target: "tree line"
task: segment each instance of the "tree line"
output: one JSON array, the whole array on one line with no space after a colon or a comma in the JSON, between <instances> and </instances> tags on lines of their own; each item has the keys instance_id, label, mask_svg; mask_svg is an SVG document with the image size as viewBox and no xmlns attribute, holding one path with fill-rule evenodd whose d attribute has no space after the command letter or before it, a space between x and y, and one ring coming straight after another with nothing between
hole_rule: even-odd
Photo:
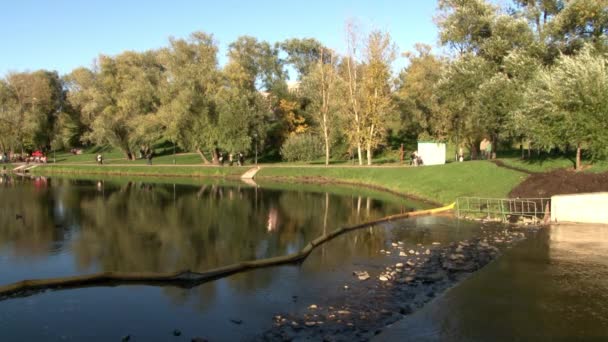
<instances>
[{"instance_id":1,"label":"tree line","mask_svg":"<svg viewBox=\"0 0 608 342\"><path fill-rule=\"evenodd\" d=\"M63 76L53 71L10 73L0 81L0 151L21 151L94 145L110 145L121 150L127 159L135 159L137 150L147 152L161 140L172 144L184 151L198 151L203 162L218 162L220 151L251 153L257 146L269 158L289 160L311 160L325 156L325 162L349 155L361 164L371 164L374 154L403 143L412 148L416 139L449 141L469 149L475 159L480 141L488 137L496 146L527 142L539 150L577 150L578 168L582 149L595 159L608 156L608 71L608 1L602 0L514 0L501 7L487 0L440 0L435 20L439 30L440 53L436 53L426 44L417 44L414 50L403 54L410 64L394 76L392 64L397 57L397 48L389 33L378 30L366 31L350 20L345 27L346 51L340 54L313 38L290 39L272 44L246 35L229 44L226 65L218 64L218 44L210 33L196 32L186 39L170 38L167 46L144 52L127 51L115 56L100 55L90 68L78 68ZM297 84L288 80L288 68L295 70Z\"/></svg>"}]
</instances>

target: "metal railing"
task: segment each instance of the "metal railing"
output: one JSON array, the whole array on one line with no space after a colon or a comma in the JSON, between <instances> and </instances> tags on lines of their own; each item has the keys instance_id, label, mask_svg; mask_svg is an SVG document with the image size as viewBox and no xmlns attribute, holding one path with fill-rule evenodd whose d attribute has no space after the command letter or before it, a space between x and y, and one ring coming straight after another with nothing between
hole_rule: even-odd
<instances>
[{"instance_id":1,"label":"metal railing","mask_svg":"<svg viewBox=\"0 0 608 342\"><path fill-rule=\"evenodd\" d=\"M493 198L466 197L459 197L456 202L456 212L458 217L475 216L485 215L486 218L495 219L500 219L505 222L517 218L521 217L530 219L536 222L542 220L550 207L550 198L544 198L507 199Z\"/></svg>"}]
</instances>

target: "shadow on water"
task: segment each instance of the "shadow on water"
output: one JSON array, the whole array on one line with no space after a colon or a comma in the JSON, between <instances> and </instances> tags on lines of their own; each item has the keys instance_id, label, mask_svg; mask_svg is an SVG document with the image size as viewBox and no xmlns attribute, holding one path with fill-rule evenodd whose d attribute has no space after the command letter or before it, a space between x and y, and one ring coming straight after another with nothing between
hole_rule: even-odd
<instances>
[{"instance_id":1,"label":"shadow on water","mask_svg":"<svg viewBox=\"0 0 608 342\"><path fill-rule=\"evenodd\" d=\"M377 340L483 341L495 340L599 340L608 338L608 226L599 226L560 225L545 229L514 247L494 262L423 309L386 330Z\"/></svg>"}]
</instances>

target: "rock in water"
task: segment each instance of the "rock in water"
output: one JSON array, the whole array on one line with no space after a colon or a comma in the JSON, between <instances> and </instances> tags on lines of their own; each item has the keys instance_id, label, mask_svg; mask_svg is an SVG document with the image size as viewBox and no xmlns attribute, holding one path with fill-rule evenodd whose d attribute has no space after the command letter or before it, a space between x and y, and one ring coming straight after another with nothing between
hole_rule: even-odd
<instances>
[{"instance_id":1,"label":"rock in water","mask_svg":"<svg viewBox=\"0 0 608 342\"><path fill-rule=\"evenodd\" d=\"M177 329L176 329L173 331L173 335L177 337L180 336L181 336L181 331Z\"/></svg>"},{"instance_id":2,"label":"rock in water","mask_svg":"<svg viewBox=\"0 0 608 342\"><path fill-rule=\"evenodd\" d=\"M379 277L380 282L381 281L384 282L388 281L388 278L386 276L382 275Z\"/></svg>"},{"instance_id":3,"label":"rock in water","mask_svg":"<svg viewBox=\"0 0 608 342\"><path fill-rule=\"evenodd\" d=\"M370 278L370 276L367 271L354 271L353 273L358 279L362 281L366 280Z\"/></svg>"}]
</instances>

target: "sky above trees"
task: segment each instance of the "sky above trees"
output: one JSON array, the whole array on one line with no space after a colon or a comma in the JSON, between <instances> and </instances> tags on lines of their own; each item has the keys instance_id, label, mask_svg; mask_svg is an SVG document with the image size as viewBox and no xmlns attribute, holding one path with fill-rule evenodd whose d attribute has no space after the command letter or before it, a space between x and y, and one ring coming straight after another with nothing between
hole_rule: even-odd
<instances>
[{"instance_id":1,"label":"sky above trees","mask_svg":"<svg viewBox=\"0 0 608 342\"><path fill-rule=\"evenodd\" d=\"M434 0L346 0L274 1L270 0L252 1L227 0L223 1L193 0L160 1L152 0L123 1L119 0L89 1L66 0L48 1L23 0L6 2L0 12L0 39L2 46L0 57L0 78L10 71L56 70L63 75L80 66L90 67L94 59L100 54L115 55L127 50L141 51L166 46L169 37L184 38L194 31L211 32L219 43L219 61L222 65L228 60L225 56L228 45L241 35L249 35L272 43L295 37L314 37L325 45L343 54L346 49L344 30L345 21L350 18L356 18L371 29L378 29L389 32L401 51L412 50L415 42L436 43L438 31L432 20L438 3ZM394 66L396 71L405 65L405 59L399 57Z\"/></svg>"}]
</instances>

